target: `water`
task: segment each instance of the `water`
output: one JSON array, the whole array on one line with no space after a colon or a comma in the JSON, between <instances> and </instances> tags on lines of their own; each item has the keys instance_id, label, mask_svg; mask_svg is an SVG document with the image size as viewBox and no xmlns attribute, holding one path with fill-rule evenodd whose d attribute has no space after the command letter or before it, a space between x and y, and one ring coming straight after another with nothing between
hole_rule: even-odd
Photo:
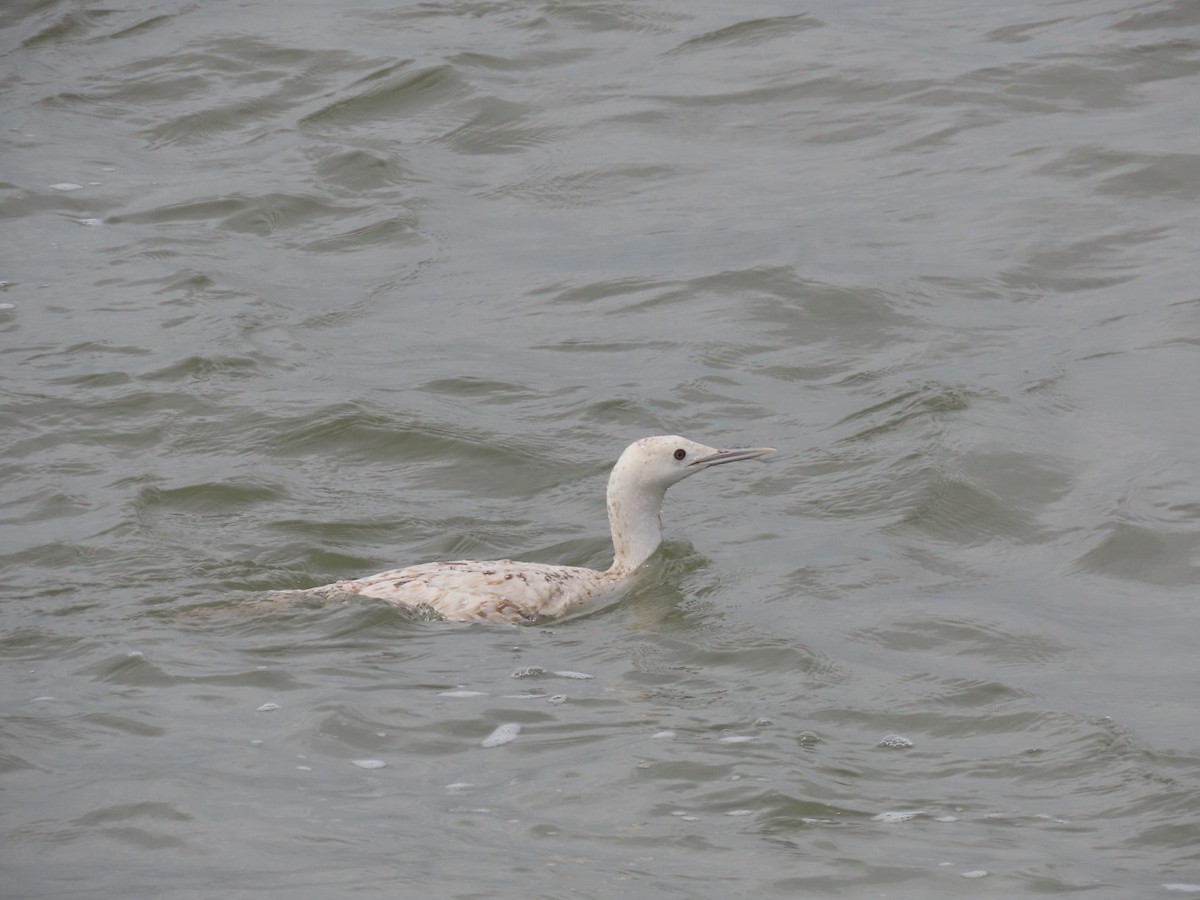
<instances>
[{"instance_id":1,"label":"water","mask_svg":"<svg viewBox=\"0 0 1200 900\"><path fill-rule=\"evenodd\" d=\"M1196 663L1200 569L1200 305L1195 276L1200 187L1200 13L1193 2L827 3L144 3L128 8L47 0L4 6L0 307L3 407L0 842L6 897L532 896L1147 897L1200 896L1200 683ZM666 431L717 444L780 447L769 461L689 479L667 498L668 546L625 596L593 614L540 628L444 625L369 604L232 616L238 599L435 558L508 556L562 564L607 565L602 489L608 466L630 439Z\"/></svg>"}]
</instances>

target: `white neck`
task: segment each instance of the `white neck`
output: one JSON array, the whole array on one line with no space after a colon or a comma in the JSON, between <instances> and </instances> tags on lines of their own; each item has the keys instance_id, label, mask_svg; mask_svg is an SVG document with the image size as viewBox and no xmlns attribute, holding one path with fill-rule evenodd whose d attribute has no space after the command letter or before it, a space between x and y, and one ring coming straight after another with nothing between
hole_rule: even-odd
<instances>
[{"instance_id":1,"label":"white neck","mask_svg":"<svg viewBox=\"0 0 1200 900\"><path fill-rule=\"evenodd\" d=\"M631 572L647 560L662 542L661 508L666 486L636 484L636 479L618 463L610 476L607 491L607 504L615 556L609 573L624 575Z\"/></svg>"}]
</instances>

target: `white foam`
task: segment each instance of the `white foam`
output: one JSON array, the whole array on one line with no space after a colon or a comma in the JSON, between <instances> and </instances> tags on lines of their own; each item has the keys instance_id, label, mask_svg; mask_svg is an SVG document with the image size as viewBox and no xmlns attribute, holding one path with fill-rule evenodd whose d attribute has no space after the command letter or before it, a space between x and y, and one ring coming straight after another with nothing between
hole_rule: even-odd
<instances>
[{"instance_id":1,"label":"white foam","mask_svg":"<svg viewBox=\"0 0 1200 900\"><path fill-rule=\"evenodd\" d=\"M510 677L516 679L540 677L546 674L546 670L540 667L532 666L527 668L517 670L511 673Z\"/></svg>"},{"instance_id":2,"label":"white foam","mask_svg":"<svg viewBox=\"0 0 1200 900\"><path fill-rule=\"evenodd\" d=\"M909 821L924 814L924 810L908 810L906 811L890 811L884 812L872 817L872 821L876 821L891 824L899 823Z\"/></svg>"},{"instance_id":3,"label":"white foam","mask_svg":"<svg viewBox=\"0 0 1200 900\"><path fill-rule=\"evenodd\" d=\"M481 743L481 747L486 748L491 748L506 744L514 740L519 734L521 727L518 723L506 723L499 726L486 738Z\"/></svg>"}]
</instances>

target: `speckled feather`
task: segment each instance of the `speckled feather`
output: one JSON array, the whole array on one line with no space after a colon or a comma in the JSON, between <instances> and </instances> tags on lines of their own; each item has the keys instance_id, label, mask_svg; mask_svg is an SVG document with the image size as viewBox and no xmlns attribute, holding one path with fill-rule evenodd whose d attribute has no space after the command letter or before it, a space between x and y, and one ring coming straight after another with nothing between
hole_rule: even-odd
<instances>
[{"instance_id":1,"label":"speckled feather","mask_svg":"<svg viewBox=\"0 0 1200 900\"><path fill-rule=\"evenodd\" d=\"M586 568L529 563L510 560L480 561L461 560L428 563L387 571L359 579L339 582L301 592L331 600L357 595L383 600L394 605L416 609L426 608L451 621L502 621L523 624L560 616L574 606L620 583L623 576Z\"/></svg>"},{"instance_id":2,"label":"speckled feather","mask_svg":"<svg viewBox=\"0 0 1200 900\"><path fill-rule=\"evenodd\" d=\"M626 448L613 469L608 482L607 501L615 558L608 571L505 560L432 562L387 571L358 579L341 581L305 590L277 593L280 602L303 600L332 601L358 595L417 610L430 610L446 620L528 623L559 616L621 583L649 558L662 542L661 504L669 486L710 466L758 457L774 451L770 448L719 450L673 435L643 438Z\"/></svg>"}]
</instances>

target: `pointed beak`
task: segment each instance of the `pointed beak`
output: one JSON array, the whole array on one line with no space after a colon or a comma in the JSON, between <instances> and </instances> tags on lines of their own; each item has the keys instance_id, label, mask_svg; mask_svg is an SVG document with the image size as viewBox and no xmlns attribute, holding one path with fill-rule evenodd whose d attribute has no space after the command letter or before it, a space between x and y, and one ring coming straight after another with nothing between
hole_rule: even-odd
<instances>
[{"instance_id":1,"label":"pointed beak","mask_svg":"<svg viewBox=\"0 0 1200 900\"><path fill-rule=\"evenodd\" d=\"M741 448L737 449L722 449L714 451L693 461L689 466L704 468L715 465L757 458L775 452L775 448Z\"/></svg>"}]
</instances>

